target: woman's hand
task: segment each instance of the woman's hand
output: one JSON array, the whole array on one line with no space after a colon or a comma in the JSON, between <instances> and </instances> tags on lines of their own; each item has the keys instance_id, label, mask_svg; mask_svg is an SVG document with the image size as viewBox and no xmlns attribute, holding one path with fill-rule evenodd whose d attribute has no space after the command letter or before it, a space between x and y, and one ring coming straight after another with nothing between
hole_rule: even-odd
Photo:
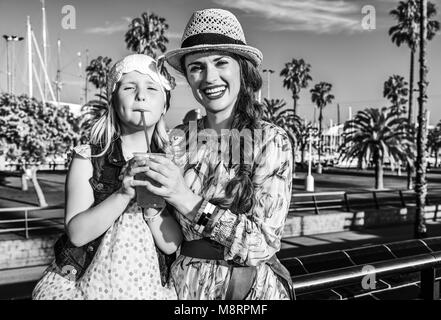
<instances>
[{"instance_id":1,"label":"woman's hand","mask_svg":"<svg viewBox=\"0 0 441 320\"><path fill-rule=\"evenodd\" d=\"M136 159L131 159L122 169L119 179L122 180L122 184L118 192L122 195L126 197L130 200L134 198L136 194L135 187L138 186L147 186L147 181L139 180L134 179L135 174L148 171L148 168L143 163L135 160Z\"/></svg>"},{"instance_id":2,"label":"woman's hand","mask_svg":"<svg viewBox=\"0 0 441 320\"><path fill-rule=\"evenodd\" d=\"M146 180L146 185L148 190L153 193L164 198L169 203L175 207L179 211L183 214L189 214L194 211L198 204L202 203L202 197L194 194L186 184L183 176L182 176L180 168L173 163L170 159L162 156L151 155L147 163L148 169L145 173L147 177L157 182L161 186L155 186Z\"/></svg>"}]
</instances>

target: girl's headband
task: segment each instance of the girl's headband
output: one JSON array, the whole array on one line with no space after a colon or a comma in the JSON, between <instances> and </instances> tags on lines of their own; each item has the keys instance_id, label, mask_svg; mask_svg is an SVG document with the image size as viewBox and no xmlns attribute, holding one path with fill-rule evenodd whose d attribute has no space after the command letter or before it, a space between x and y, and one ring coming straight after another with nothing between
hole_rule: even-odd
<instances>
[{"instance_id":1,"label":"girl's headband","mask_svg":"<svg viewBox=\"0 0 441 320\"><path fill-rule=\"evenodd\" d=\"M126 57L115 63L109 73L107 87L107 94L109 102L117 84L121 79L124 73L125 74L133 71L137 71L141 73L149 76L156 82L160 84L163 89L164 93L171 90L171 86L168 80L158 71L157 62L151 57L147 55L141 54L133 54Z\"/></svg>"}]
</instances>

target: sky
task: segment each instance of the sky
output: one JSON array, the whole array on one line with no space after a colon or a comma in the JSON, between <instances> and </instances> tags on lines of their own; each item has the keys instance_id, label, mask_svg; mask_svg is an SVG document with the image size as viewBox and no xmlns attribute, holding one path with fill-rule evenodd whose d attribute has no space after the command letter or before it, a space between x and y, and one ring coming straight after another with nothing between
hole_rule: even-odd
<instances>
[{"instance_id":1,"label":"sky","mask_svg":"<svg viewBox=\"0 0 441 320\"><path fill-rule=\"evenodd\" d=\"M337 122L337 104L341 105L341 120L347 120L351 109L352 114L367 107L380 108L389 104L382 96L384 83L390 75L399 74L409 79L410 52L406 46L398 47L390 41L388 30L395 22L388 12L398 4L397 0L164 0L127 0L123 1L107 0L45 0L48 31L48 69L51 80L55 79L57 67L57 39L61 39L61 54L62 102L84 104L84 71L86 64L86 48L89 53L89 61L100 55L110 57L114 62L130 53L124 42L124 35L131 20L147 10L165 18L170 27L167 34L170 41L167 46L169 50L179 47L183 30L193 11L208 8L222 8L232 11L242 24L248 44L259 48L265 56L261 68L275 70L274 74L263 73L262 98L266 98L270 88L270 98L284 99L289 108L293 105L291 93L282 86L282 78L279 74L287 61L302 58L311 65L313 80L307 89L302 91L298 103L298 113L311 121L314 108L309 90L318 82L325 81L333 85L334 102L324 109L325 124ZM36 0L0 0L0 29L2 34L26 36L26 16L30 16L32 27L42 51L41 2ZM428 44L429 87L428 92L429 98L427 106L430 111L430 123L437 123L441 117L441 33ZM172 71L177 81L177 86L172 94L171 108L166 117L168 126L172 127L180 123L188 110L200 107L193 97L185 79ZM11 63L15 69L15 94L27 93L27 75L26 42L16 42L14 59ZM0 38L0 91L6 91L6 41ZM61 11L65 5L71 5L75 10L76 29L63 29L62 22L66 14ZM361 27L368 13L362 9L375 10L375 30ZM441 0L431 0L438 6L437 20L441 20ZM88 98L92 97L95 91L89 83ZM34 83L35 96L39 98L38 90ZM414 77L418 81L418 71Z\"/></svg>"}]
</instances>

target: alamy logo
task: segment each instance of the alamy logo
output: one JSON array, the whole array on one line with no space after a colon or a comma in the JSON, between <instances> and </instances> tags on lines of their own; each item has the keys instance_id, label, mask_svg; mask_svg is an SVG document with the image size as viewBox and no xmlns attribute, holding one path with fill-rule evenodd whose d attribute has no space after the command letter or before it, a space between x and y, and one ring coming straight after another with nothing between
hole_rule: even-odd
<instances>
[{"instance_id":1,"label":"alamy logo","mask_svg":"<svg viewBox=\"0 0 441 320\"><path fill-rule=\"evenodd\" d=\"M361 285L364 290L375 290L376 288L376 278L375 267L374 267L370 265L367 265L362 268L362 272L367 274L362 278L362 280Z\"/></svg>"},{"instance_id":2,"label":"alamy logo","mask_svg":"<svg viewBox=\"0 0 441 320\"><path fill-rule=\"evenodd\" d=\"M76 10L74 6L70 5L64 5L61 12L64 15L61 22L61 25L63 29L76 29Z\"/></svg>"},{"instance_id":3,"label":"alamy logo","mask_svg":"<svg viewBox=\"0 0 441 320\"><path fill-rule=\"evenodd\" d=\"M71 281L75 281L76 279L77 270L72 266L70 265L65 265L61 270L63 275Z\"/></svg>"},{"instance_id":4,"label":"alamy logo","mask_svg":"<svg viewBox=\"0 0 441 320\"><path fill-rule=\"evenodd\" d=\"M376 28L376 10L374 6L370 5L366 5L362 7L361 13L364 15L361 22L361 27L362 25L363 30L375 30Z\"/></svg>"},{"instance_id":5,"label":"alamy logo","mask_svg":"<svg viewBox=\"0 0 441 320\"><path fill-rule=\"evenodd\" d=\"M291 148L286 138L279 146L280 142L271 138L273 134L265 129L243 129L240 131L236 129L222 129L220 136L212 129L208 129L198 130L197 121L189 121L188 134L180 129L172 129L171 133L172 138L178 140L181 147L186 146L189 164L197 164L201 152L207 147L215 154L220 155L223 161L234 165L239 164L252 165L254 160L258 157L262 159L266 157L268 150L266 144L270 143L274 143L284 151L291 152Z\"/></svg>"}]
</instances>

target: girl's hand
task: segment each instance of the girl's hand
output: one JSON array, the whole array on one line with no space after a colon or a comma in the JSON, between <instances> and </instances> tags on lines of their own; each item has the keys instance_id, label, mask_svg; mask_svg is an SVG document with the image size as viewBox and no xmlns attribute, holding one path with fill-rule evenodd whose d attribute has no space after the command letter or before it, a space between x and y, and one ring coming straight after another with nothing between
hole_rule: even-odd
<instances>
[{"instance_id":1,"label":"girl's hand","mask_svg":"<svg viewBox=\"0 0 441 320\"><path fill-rule=\"evenodd\" d=\"M186 184L183 176L182 176L180 168L173 163L172 160L162 156L151 155L147 163L148 169L145 173L147 177L157 182L160 186L155 186L151 183L146 181L147 182L146 186L149 191L157 195L162 197L182 213L186 214L192 211L197 204L197 203L201 202L202 198L194 194Z\"/></svg>"},{"instance_id":2,"label":"girl's hand","mask_svg":"<svg viewBox=\"0 0 441 320\"><path fill-rule=\"evenodd\" d=\"M119 179L122 180L122 184L118 192L130 200L134 198L136 194L135 187L138 186L147 186L147 181L139 180L135 180L134 177L136 173L145 172L149 169L147 167L138 161L131 159L122 169Z\"/></svg>"}]
</instances>

